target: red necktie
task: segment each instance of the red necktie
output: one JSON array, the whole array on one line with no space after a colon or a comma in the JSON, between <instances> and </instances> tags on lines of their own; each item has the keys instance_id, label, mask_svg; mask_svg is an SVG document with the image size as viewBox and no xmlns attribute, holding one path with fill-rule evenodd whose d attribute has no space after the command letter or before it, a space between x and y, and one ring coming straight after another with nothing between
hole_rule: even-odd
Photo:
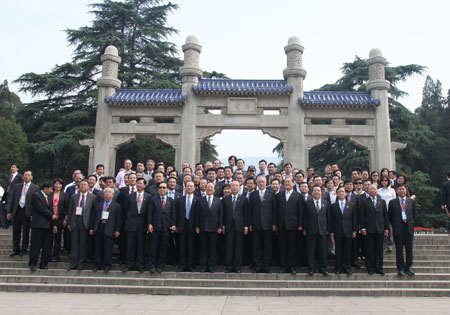
<instances>
[{"instance_id":1,"label":"red necktie","mask_svg":"<svg viewBox=\"0 0 450 315\"><path fill-rule=\"evenodd\" d=\"M165 207L165 199L163 196L161 201L162 203L162 208L164 211Z\"/></svg>"}]
</instances>

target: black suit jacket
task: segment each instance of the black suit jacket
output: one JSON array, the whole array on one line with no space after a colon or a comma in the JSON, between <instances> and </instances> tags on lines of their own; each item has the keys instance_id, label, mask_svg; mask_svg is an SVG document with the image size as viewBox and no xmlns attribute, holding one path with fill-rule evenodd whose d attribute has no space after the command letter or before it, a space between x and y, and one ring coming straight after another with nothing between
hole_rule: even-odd
<instances>
[{"instance_id":1,"label":"black suit jacket","mask_svg":"<svg viewBox=\"0 0 450 315\"><path fill-rule=\"evenodd\" d=\"M86 197L85 206L82 214L84 227L86 230L89 229L94 211L94 206L97 201L96 196L88 192ZM73 231L76 227L76 208L78 207L80 199L80 193L71 196L69 203L68 222L70 226L70 230Z\"/></svg>"},{"instance_id":2,"label":"black suit jacket","mask_svg":"<svg viewBox=\"0 0 450 315\"><path fill-rule=\"evenodd\" d=\"M280 191L276 196L276 224L278 230L285 228L288 230L296 230L300 227L304 227L304 200L302 196L296 191L292 191L288 201L286 203L286 198L285 191Z\"/></svg>"},{"instance_id":3,"label":"black suit jacket","mask_svg":"<svg viewBox=\"0 0 450 315\"><path fill-rule=\"evenodd\" d=\"M121 206L122 209L126 209L127 204L128 200L128 196L130 195L130 187L128 186L126 186L119 189L119 194L117 200L117 201ZM126 215L127 215L126 211L122 211L122 222L125 222L126 220ZM134 190L135 192L137 191L136 186Z\"/></svg>"},{"instance_id":4,"label":"black suit jacket","mask_svg":"<svg viewBox=\"0 0 450 315\"><path fill-rule=\"evenodd\" d=\"M304 228L306 229L307 235L313 236L318 235L324 236L329 230L329 221L330 205L327 200L321 199L321 208L319 212L317 212L316 207L316 203L314 199L311 199L306 202L305 207L305 221Z\"/></svg>"},{"instance_id":5,"label":"black suit jacket","mask_svg":"<svg viewBox=\"0 0 450 315\"><path fill-rule=\"evenodd\" d=\"M337 237L345 237L350 238L352 237L352 233L357 231L357 202L349 202L345 201L344 212L343 214L341 211L338 199L335 203L330 206L330 233L332 233Z\"/></svg>"},{"instance_id":6,"label":"black suit jacket","mask_svg":"<svg viewBox=\"0 0 450 315\"><path fill-rule=\"evenodd\" d=\"M8 183L4 190L4 194L1 200L3 202L7 202L8 194L14 187L14 186L23 182L23 179L21 174L17 174L14 178L12 182L8 185ZM9 179L8 180L9 182Z\"/></svg>"},{"instance_id":7,"label":"black suit jacket","mask_svg":"<svg viewBox=\"0 0 450 315\"><path fill-rule=\"evenodd\" d=\"M105 191L101 190L100 191L99 190L95 196L97 197L97 202L103 202L104 200L104 192ZM117 202L118 200L119 194L120 196L120 191L115 189L114 188L114 193L113 198L112 200Z\"/></svg>"},{"instance_id":8,"label":"black suit jacket","mask_svg":"<svg viewBox=\"0 0 450 315\"><path fill-rule=\"evenodd\" d=\"M441 204L444 205L446 205L450 210L450 180L449 180L444 183L443 184L441 190Z\"/></svg>"},{"instance_id":9,"label":"black suit jacket","mask_svg":"<svg viewBox=\"0 0 450 315\"><path fill-rule=\"evenodd\" d=\"M192 194L191 197L192 198L191 202L191 206L189 218L189 226L187 227L185 226L186 214L186 205L187 195L179 198L175 201L176 215L176 226L181 233L185 228L188 228L190 232L195 232L196 224L196 217L198 210L197 211L198 206L198 202L200 198Z\"/></svg>"},{"instance_id":10,"label":"black suit jacket","mask_svg":"<svg viewBox=\"0 0 450 315\"><path fill-rule=\"evenodd\" d=\"M175 225L176 219L174 202L172 198L165 197L166 199L165 207L163 210L162 207L161 196L157 195L151 199L150 203L150 207L148 209L147 223L153 226L154 231L159 231L168 232L170 227Z\"/></svg>"},{"instance_id":11,"label":"black suit jacket","mask_svg":"<svg viewBox=\"0 0 450 315\"><path fill-rule=\"evenodd\" d=\"M207 197L200 198L198 201L198 205L196 219L196 225L200 230L200 232L217 232L217 228L222 228L223 222L223 206L220 198L213 196L211 208L210 209L207 201Z\"/></svg>"},{"instance_id":12,"label":"black suit jacket","mask_svg":"<svg viewBox=\"0 0 450 315\"><path fill-rule=\"evenodd\" d=\"M171 195L170 197L175 201L179 198L183 196L183 194L178 191L177 190L176 188L174 194L173 198ZM168 191L167 196L169 196L169 192Z\"/></svg>"},{"instance_id":13,"label":"black suit jacket","mask_svg":"<svg viewBox=\"0 0 450 315\"><path fill-rule=\"evenodd\" d=\"M109 216L105 224L104 234L109 237L114 237L114 232L120 232L121 224L121 208L120 204L112 200L108 209ZM91 219L90 230L94 230L94 233L96 233L99 225L102 220L101 216L104 204L104 202L97 202L94 207L94 212Z\"/></svg>"},{"instance_id":14,"label":"black suit jacket","mask_svg":"<svg viewBox=\"0 0 450 315\"><path fill-rule=\"evenodd\" d=\"M69 186L66 190L66 192L69 196L69 198L73 195L79 192L76 192L76 187L78 186L74 185Z\"/></svg>"},{"instance_id":15,"label":"black suit jacket","mask_svg":"<svg viewBox=\"0 0 450 315\"><path fill-rule=\"evenodd\" d=\"M145 192L143 194L141 204L141 210L138 214L137 199L137 192L136 192L129 195L127 200L125 212L126 212L125 231L135 232L136 231L147 231L148 224L147 222L148 210L150 205L151 199L151 195Z\"/></svg>"},{"instance_id":16,"label":"black suit jacket","mask_svg":"<svg viewBox=\"0 0 450 315\"><path fill-rule=\"evenodd\" d=\"M64 219L65 216L68 215L69 201L70 199L67 193L61 191L59 195L58 208L58 218L59 220ZM53 209L53 200L54 194L53 192L49 195L48 199L50 204L51 209Z\"/></svg>"},{"instance_id":17,"label":"black suit jacket","mask_svg":"<svg viewBox=\"0 0 450 315\"><path fill-rule=\"evenodd\" d=\"M375 209L371 197L366 198L361 201L362 211L361 229L366 229L367 233L371 234L375 233L380 234L384 234L384 230L389 230L389 222L386 203L380 196L377 196L376 207Z\"/></svg>"},{"instance_id":18,"label":"black suit jacket","mask_svg":"<svg viewBox=\"0 0 450 315\"><path fill-rule=\"evenodd\" d=\"M147 186L145 190L148 193L153 197L158 196L157 190L157 186L155 185L150 185L152 186Z\"/></svg>"},{"instance_id":19,"label":"black suit jacket","mask_svg":"<svg viewBox=\"0 0 450 315\"><path fill-rule=\"evenodd\" d=\"M48 200L48 204L41 191L37 191L31 195L31 201L32 215L31 228L35 228L48 229L55 223L52 220L53 212L50 205L51 205L50 200Z\"/></svg>"},{"instance_id":20,"label":"black suit jacket","mask_svg":"<svg viewBox=\"0 0 450 315\"><path fill-rule=\"evenodd\" d=\"M10 193L8 199L6 207L7 213L11 213L13 218L19 206L20 198L21 198L22 190L24 186L24 182L20 183L21 184L16 184ZM25 199L25 213L26 217L30 217L32 212L31 203L31 197L33 193L40 191L39 186L32 183L30 183Z\"/></svg>"},{"instance_id":21,"label":"black suit jacket","mask_svg":"<svg viewBox=\"0 0 450 315\"><path fill-rule=\"evenodd\" d=\"M272 226L276 224L276 196L274 192L270 190L266 189L263 196L262 201L259 195L260 191L256 190L250 194L249 207L249 223L252 227L252 231L268 230L272 230Z\"/></svg>"},{"instance_id":22,"label":"black suit jacket","mask_svg":"<svg viewBox=\"0 0 450 315\"><path fill-rule=\"evenodd\" d=\"M233 194L222 198L223 216L223 225L225 226L225 230L226 234L234 232L232 229L234 222L234 226L237 232L244 232L244 227L248 227L248 202L245 196L239 194L236 203L236 208L233 214L232 198Z\"/></svg>"},{"instance_id":23,"label":"black suit jacket","mask_svg":"<svg viewBox=\"0 0 450 315\"><path fill-rule=\"evenodd\" d=\"M223 189L224 183L225 182L221 181L216 180L215 189L215 191L214 196L218 197L222 197L223 195Z\"/></svg>"},{"instance_id":24,"label":"black suit jacket","mask_svg":"<svg viewBox=\"0 0 450 315\"><path fill-rule=\"evenodd\" d=\"M390 222L392 226L394 236L400 235L401 229L401 225L403 221L402 216L402 209L399 198L391 199L388 206L388 215ZM416 200L406 197L405 205L405 209L407 221L408 231L411 236L414 234L414 227L416 220L417 215L417 211Z\"/></svg>"}]
</instances>

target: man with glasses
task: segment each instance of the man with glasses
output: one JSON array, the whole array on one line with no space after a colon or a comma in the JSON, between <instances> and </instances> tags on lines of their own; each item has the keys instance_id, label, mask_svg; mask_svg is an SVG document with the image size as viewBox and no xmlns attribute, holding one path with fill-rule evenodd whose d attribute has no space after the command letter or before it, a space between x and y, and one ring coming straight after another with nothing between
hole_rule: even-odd
<instances>
[{"instance_id":1,"label":"man with glasses","mask_svg":"<svg viewBox=\"0 0 450 315\"><path fill-rule=\"evenodd\" d=\"M163 182L158 184L157 190L158 194L152 198L149 208L148 215L148 231L150 234L150 253L149 257L150 267L150 272L152 273L156 272L161 273L166 262L167 256L168 240L169 232L175 232L175 211L173 198L167 198L167 184Z\"/></svg>"}]
</instances>

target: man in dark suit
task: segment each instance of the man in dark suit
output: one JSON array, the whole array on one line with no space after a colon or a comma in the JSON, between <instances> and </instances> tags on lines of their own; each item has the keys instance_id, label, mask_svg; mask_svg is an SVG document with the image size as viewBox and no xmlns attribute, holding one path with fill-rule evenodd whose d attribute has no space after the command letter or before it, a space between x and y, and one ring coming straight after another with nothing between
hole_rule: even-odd
<instances>
[{"instance_id":1,"label":"man in dark suit","mask_svg":"<svg viewBox=\"0 0 450 315\"><path fill-rule=\"evenodd\" d=\"M346 189L342 186L337 189L337 201L330 206L330 229L331 239L335 241L335 247L336 259L335 264L336 274L345 273L351 276L352 239L356 238L357 222L357 208L356 203L353 203L346 200Z\"/></svg>"},{"instance_id":2,"label":"man in dark suit","mask_svg":"<svg viewBox=\"0 0 450 315\"><path fill-rule=\"evenodd\" d=\"M150 203L147 220L148 224L148 230L151 235L150 238L150 253L149 257L150 265L150 271L151 273L155 272L155 268L158 273L161 273L166 262L167 257L168 237L169 231L174 232L175 230L175 223L176 219L175 214L175 208L173 199L167 197L167 184L163 182L158 184L158 195L152 198Z\"/></svg>"},{"instance_id":3,"label":"man in dark suit","mask_svg":"<svg viewBox=\"0 0 450 315\"><path fill-rule=\"evenodd\" d=\"M183 195L182 193L183 189L182 187L177 185L177 181L175 177L170 177L167 179L168 189L167 197L171 198L175 201Z\"/></svg>"},{"instance_id":4,"label":"man in dark suit","mask_svg":"<svg viewBox=\"0 0 450 315\"><path fill-rule=\"evenodd\" d=\"M17 184L22 183L23 180L21 175L18 172L18 168L17 164L13 163L10 165L10 169L11 173L8 179L6 187L4 189L4 193L1 199L0 204L0 228L2 228L6 229L9 227L10 223L6 218L6 212L7 214L6 205L9 190L10 191L12 191L13 187Z\"/></svg>"},{"instance_id":5,"label":"man in dark suit","mask_svg":"<svg viewBox=\"0 0 450 315\"><path fill-rule=\"evenodd\" d=\"M448 216L450 216L449 207L450 209L450 172L447 172L447 180L446 182L442 184L441 193L441 208L445 211Z\"/></svg>"},{"instance_id":6,"label":"man in dark suit","mask_svg":"<svg viewBox=\"0 0 450 315\"><path fill-rule=\"evenodd\" d=\"M360 211L359 200L358 196L354 192L354 182L350 179L345 179L344 182L345 197L345 201L354 205L356 212L357 227L356 232L357 232L356 237L351 239L352 246L351 251L352 249L351 260L351 267L359 268L359 265L357 265L356 261L358 254L358 245L357 241L358 233L360 230L359 224L360 218ZM362 183L361 186L362 188Z\"/></svg>"},{"instance_id":7,"label":"man in dark suit","mask_svg":"<svg viewBox=\"0 0 450 315\"><path fill-rule=\"evenodd\" d=\"M396 250L396 261L398 273L399 276L403 276L405 273L411 276L415 274L412 270L413 256L413 249L414 227L417 215L416 200L413 199L406 196L407 190L404 184L398 184L396 188L397 198L393 199L389 202L388 211L389 218L393 231ZM403 251L404 246L406 251L406 264L405 261Z\"/></svg>"},{"instance_id":8,"label":"man in dark suit","mask_svg":"<svg viewBox=\"0 0 450 315\"><path fill-rule=\"evenodd\" d=\"M153 174L153 180L151 180L148 184L146 188L146 192L153 196L152 197L159 195L158 192L158 185L163 182L165 182L165 180L164 173L160 171L155 171Z\"/></svg>"},{"instance_id":9,"label":"man in dark suit","mask_svg":"<svg viewBox=\"0 0 450 315\"><path fill-rule=\"evenodd\" d=\"M121 226L119 242L120 258L120 264L125 264L126 258L126 248L127 242L125 229L127 213L126 212L126 208L128 200L128 196L136 192L136 185L137 175L134 173L130 173L128 176L128 185L119 189L120 192L117 200L120 205L122 210L121 213L122 217L121 222Z\"/></svg>"},{"instance_id":10,"label":"man in dark suit","mask_svg":"<svg viewBox=\"0 0 450 315\"><path fill-rule=\"evenodd\" d=\"M14 186L9 195L6 207L7 209L7 220L12 221L13 229L13 251L9 256L22 255L20 256L27 254L28 250L30 226L31 224L30 218L31 214L31 198L32 194L40 190L39 186L32 183L31 182L33 178L31 171L27 170L23 174L23 182ZM22 245L20 245L21 233L22 235Z\"/></svg>"},{"instance_id":11,"label":"man in dark suit","mask_svg":"<svg viewBox=\"0 0 450 315\"><path fill-rule=\"evenodd\" d=\"M307 238L307 250L309 275L313 275L316 270L324 275L328 275L326 257L327 259L327 237L329 229L329 202L322 198L322 188L318 185L314 185L312 189L312 195L313 199L307 201L305 205L305 219L304 234Z\"/></svg>"},{"instance_id":12,"label":"man in dark suit","mask_svg":"<svg viewBox=\"0 0 450 315\"><path fill-rule=\"evenodd\" d=\"M87 258L88 250L89 230L96 200L95 196L89 192L89 185L87 180L83 179L79 185L80 192L72 196L69 203L68 222L68 228L71 233L71 262L68 270L75 270L73 269L83 270Z\"/></svg>"},{"instance_id":13,"label":"man in dark suit","mask_svg":"<svg viewBox=\"0 0 450 315\"><path fill-rule=\"evenodd\" d=\"M197 206L199 198L193 194L195 187L193 181L186 183L185 187L186 195L179 198L175 201L176 215L176 230L179 235L179 264L178 271L180 272L184 271L191 272L193 271L193 261L195 249L195 238L196 218Z\"/></svg>"},{"instance_id":14,"label":"man in dark suit","mask_svg":"<svg viewBox=\"0 0 450 315\"><path fill-rule=\"evenodd\" d=\"M300 194L292 189L294 184L292 178L286 177L284 184L285 191L280 191L276 196L276 229L278 232L279 237L280 259L280 272L296 274L296 268L295 263L296 253L297 231L302 231L304 226L304 201Z\"/></svg>"},{"instance_id":15,"label":"man in dark suit","mask_svg":"<svg viewBox=\"0 0 450 315\"><path fill-rule=\"evenodd\" d=\"M213 168L209 168L206 172L207 180L215 185L215 196L218 197L222 197L223 193L222 192L222 188L224 184L224 182L218 181L217 178L217 170Z\"/></svg>"},{"instance_id":16,"label":"man in dark suit","mask_svg":"<svg viewBox=\"0 0 450 315\"><path fill-rule=\"evenodd\" d=\"M80 173L77 173L74 178L74 184L67 187L67 188L65 191L70 197L75 194L79 193L79 185L81 181L82 180L84 179L84 175Z\"/></svg>"},{"instance_id":17,"label":"man in dark suit","mask_svg":"<svg viewBox=\"0 0 450 315\"><path fill-rule=\"evenodd\" d=\"M362 211L361 230L363 235L366 236L366 259L368 272L371 276L374 273L384 275L383 266L383 249L384 237L388 237L389 233L389 222L386 203L381 197L377 196L377 190L378 188L376 184L370 184L368 190L369 197L362 200Z\"/></svg>"},{"instance_id":18,"label":"man in dark suit","mask_svg":"<svg viewBox=\"0 0 450 315\"><path fill-rule=\"evenodd\" d=\"M137 270L142 273L144 271L145 261L145 245L148 227L147 220L148 210L151 199L151 195L145 192L146 182L144 178L138 178L136 184L137 192L130 194L128 198L125 211L127 213L125 226L125 230L127 234L127 250L126 265L123 271L125 272L129 270Z\"/></svg>"},{"instance_id":19,"label":"man in dark suit","mask_svg":"<svg viewBox=\"0 0 450 315\"><path fill-rule=\"evenodd\" d=\"M113 176L109 176L104 178L106 187L104 188L112 188L114 191L114 195L112 200L117 202L120 194L120 191L114 188L116 188L115 178ZM104 192L103 190L99 190L96 195L97 199L97 202L101 202L104 201Z\"/></svg>"},{"instance_id":20,"label":"man in dark suit","mask_svg":"<svg viewBox=\"0 0 450 315\"><path fill-rule=\"evenodd\" d=\"M298 192L300 193L301 191L300 187L302 183L307 183L304 180L304 175L303 171L300 171L295 174L295 183L293 189Z\"/></svg>"},{"instance_id":21,"label":"man in dark suit","mask_svg":"<svg viewBox=\"0 0 450 315\"><path fill-rule=\"evenodd\" d=\"M312 196L309 194L309 190L308 183L304 182L302 182L299 186L300 191L299 192L304 200L304 202L308 201L308 200L312 199Z\"/></svg>"},{"instance_id":22,"label":"man in dark suit","mask_svg":"<svg viewBox=\"0 0 450 315\"><path fill-rule=\"evenodd\" d=\"M208 183L206 189L206 196L198 201L198 209L196 217L196 233L200 235L200 264L201 272L209 271L209 272L214 273L216 269L217 255L217 246L216 248L218 234L222 233L223 217L223 210L222 203L219 197L214 196L215 186L213 183Z\"/></svg>"},{"instance_id":23,"label":"man in dark suit","mask_svg":"<svg viewBox=\"0 0 450 315\"><path fill-rule=\"evenodd\" d=\"M42 250L40 265L40 269L48 269L48 262L51 237L53 228L57 228L55 224L57 217L52 210L50 201L48 200L48 196L52 191L53 186L51 182L46 182L41 186L41 190L36 192L31 195L32 220L31 225L31 242L29 260L29 267L31 271L35 271L40 252Z\"/></svg>"},{"instance_id":24,"label":"man in dark suit","mask_svg":"<svg viewBox=\"0 0 450 315\"><path fill-rule=\"evenodd\" d=\"M121 208L120 204L112 200L114 193L113 189L107 187L104 191L104 202L97 202L94 207L94 211L91 216L90 228L89 235L95 235L95 266L93 270L95 272L103 266L105 272L109 272L112 268L112 251L114 242L114 238L120 237L121 217Z\"/></svg>"},{"instance_id":25,"label":"man in dark suit","mask_svg":"<svg viewBox=\"0 0 450 315\"><path fill-rule=\"evenodd\" d=\"M243 253L243 236L248 234L248 202L246 197L239 194L240 185L238 181L233 181L231 184L231 195L223 197L222 201L222 205L224 213L223 220L223 232L226 238L226 273L233 272L241 273L241 269Z\"/></svg>"},{"instance_id":26,"label":"man in dark suit","mask_svg":"<svg viewBox=\"0 0 450 315\"><path fill-rule=\"evenodd\" d=\"M274 192L266 188L267 181L264 173L257 176L257 182L258 190L253 191L250 195L249 206L250 219L249 222L249 228L253 235L253 259L256 265L255 272L269 273L269 266L272 256L272 236L274 228L276 224L276 201Z\"/></svg>"}]
</instances>

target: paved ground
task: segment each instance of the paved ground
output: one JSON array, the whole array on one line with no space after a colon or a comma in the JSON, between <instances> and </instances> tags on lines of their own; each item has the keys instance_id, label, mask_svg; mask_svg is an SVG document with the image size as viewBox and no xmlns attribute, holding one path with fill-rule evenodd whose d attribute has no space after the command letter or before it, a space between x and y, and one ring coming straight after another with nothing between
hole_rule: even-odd
<instances>
[{"instance_id":1,"label":"paved ground","mask_svg":"<svg viewBox=\"0 0 450 315\"><path fill-rule=\"evenodd\" d=\"M118 314L154 314L211 315L220 314L239 315L268 314L272 315L283 314L371 314L450 314L450 303L448 298L416 298L412 297L392 298L340 297L235 297L195 296L157 296L135 295L82 294L44 293L6 293L0 292L0 314L31 314L35 315L66 314L103 314L107 315Z\"/></svg>"}]
</instances>

